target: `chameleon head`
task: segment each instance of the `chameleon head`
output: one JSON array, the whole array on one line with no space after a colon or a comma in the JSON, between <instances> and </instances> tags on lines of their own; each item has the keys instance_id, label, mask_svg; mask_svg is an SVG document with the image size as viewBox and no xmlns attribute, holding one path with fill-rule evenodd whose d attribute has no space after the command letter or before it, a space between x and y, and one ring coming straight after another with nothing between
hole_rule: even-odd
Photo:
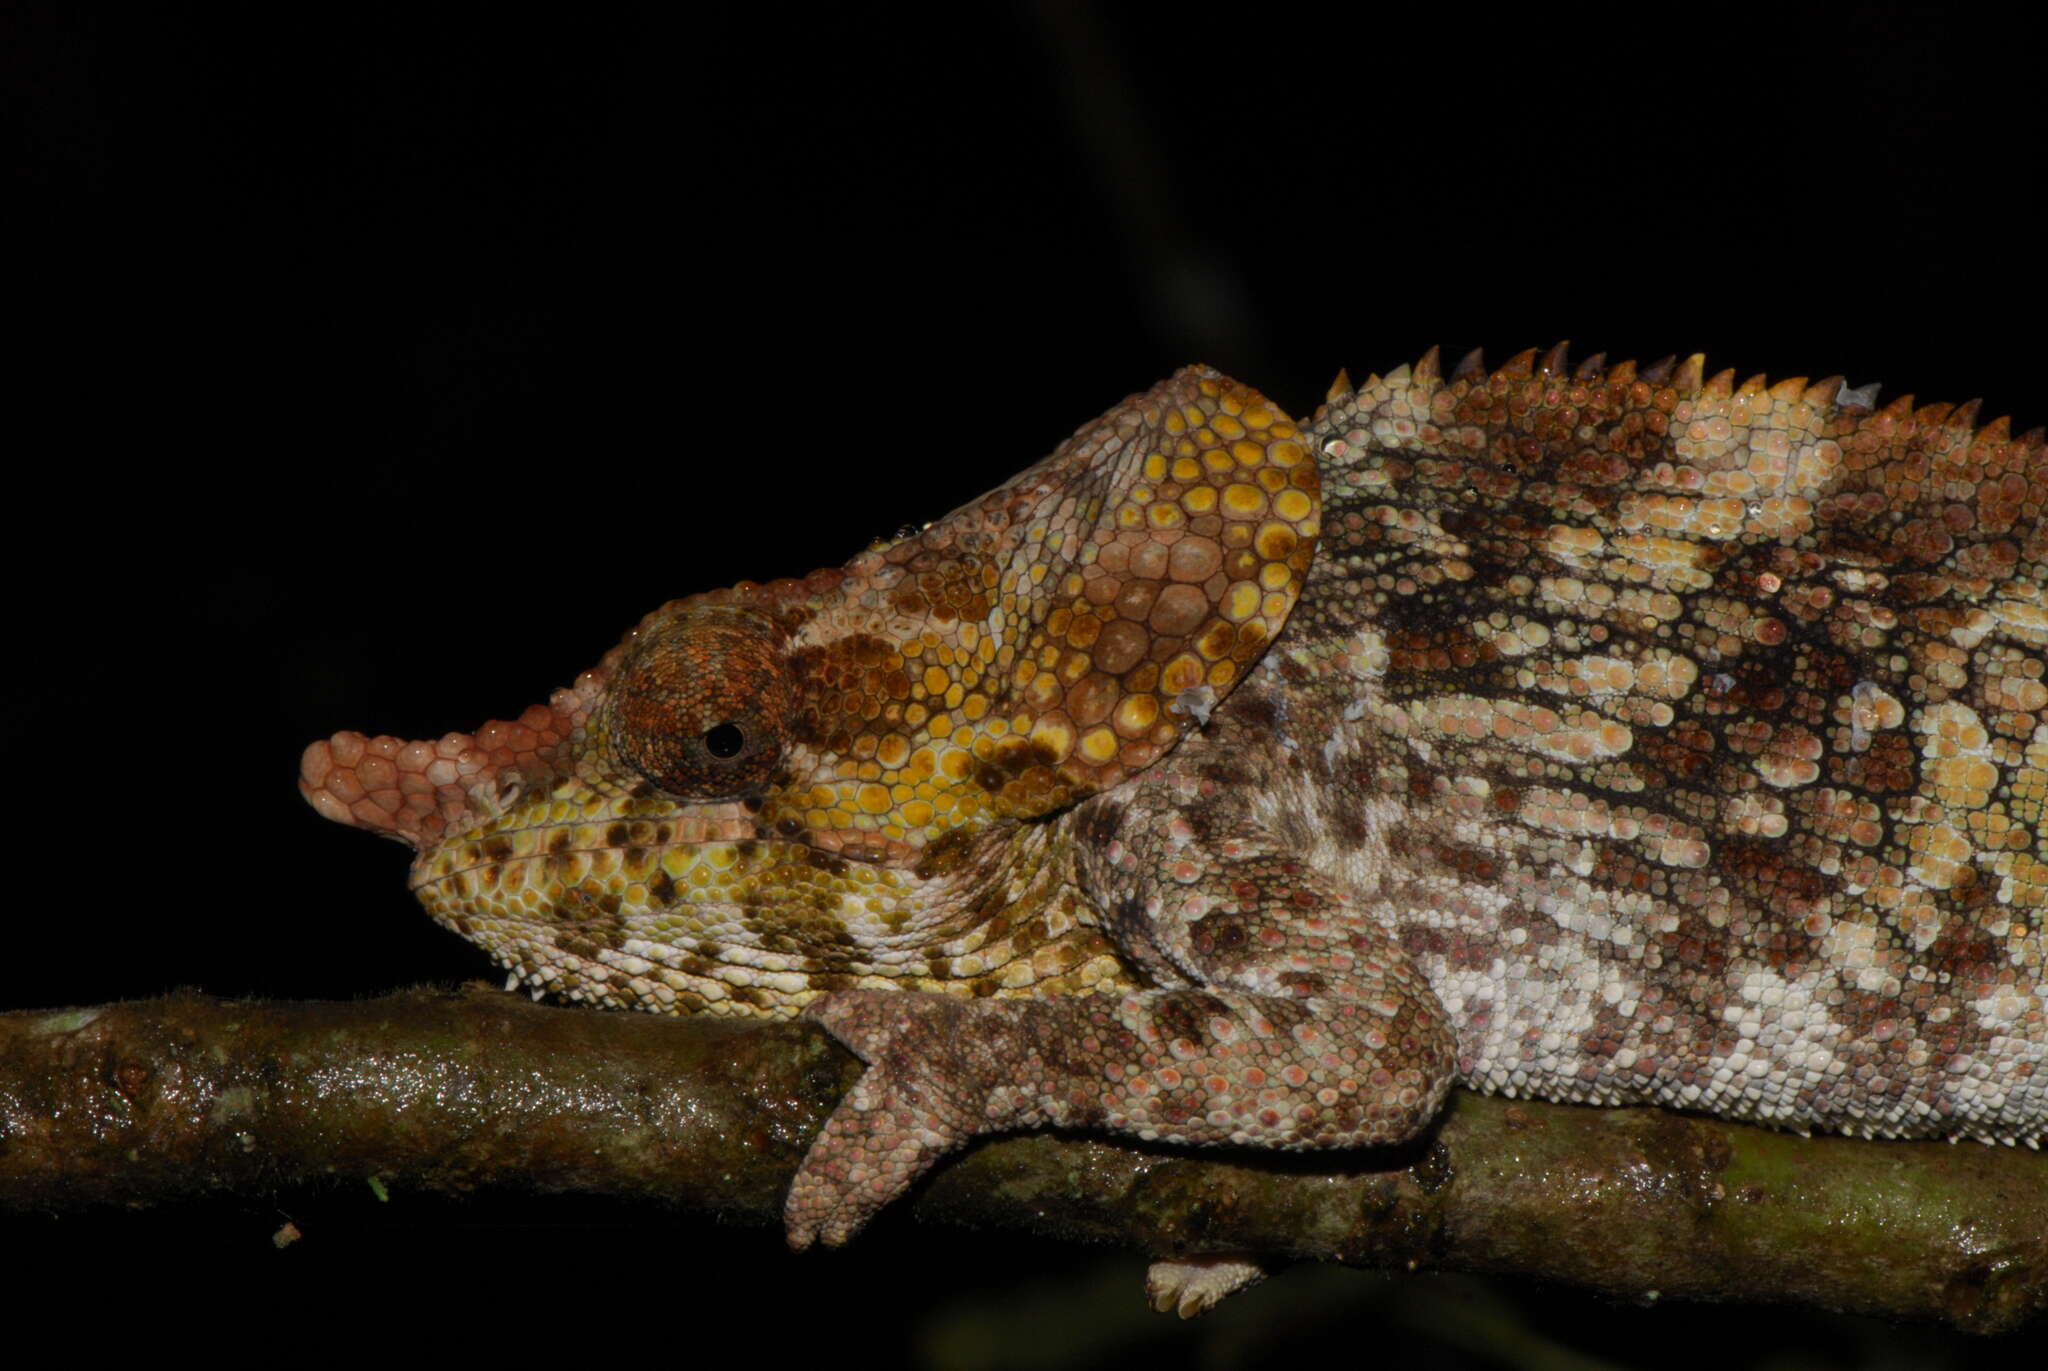
<instances>
[{"instance_id":1,"label":"chameleon head","mask_svg":"<svg viewBox=\"0 0 2048 1371\"><path fill-rule=\"evenodd\" d=\"M1112 410L1035 467L938 523L809 577L700 595L661 607L572 685L516 718L425 742L344 732L306 749L300 789L324 816L403 840L417 850L411 884L434 918L482 946L537 993L646 1009L789 1015L829 989L873 984L996 994L1089 988L1118 973L1115 955L1073 910L1046 817L1149 766L1239 680L1279 631L1307 573L1317 530L1317 473L1290 421L1253 390L1192 367Z\"/></svg>"}]
</instances>

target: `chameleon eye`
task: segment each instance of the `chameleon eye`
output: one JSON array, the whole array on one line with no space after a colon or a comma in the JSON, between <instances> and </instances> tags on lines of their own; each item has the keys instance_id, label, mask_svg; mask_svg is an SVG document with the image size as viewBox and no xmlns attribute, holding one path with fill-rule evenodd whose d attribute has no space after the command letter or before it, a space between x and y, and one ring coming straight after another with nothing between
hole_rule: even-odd
<instances>
[{"instance_id":1,"label":"chameleon eye","mask_svg":"<svg viewBox=\"0 0 2048 1371\"><path fill-rule=\"evenodd\" d=\"M736 799L757 792L771 780L781 760L794 707L778 634L761 616L726 610L700 610L645 629L608 683L598 727L616 761L675 798L696 801Z\"/></svg>"}]
</instances>

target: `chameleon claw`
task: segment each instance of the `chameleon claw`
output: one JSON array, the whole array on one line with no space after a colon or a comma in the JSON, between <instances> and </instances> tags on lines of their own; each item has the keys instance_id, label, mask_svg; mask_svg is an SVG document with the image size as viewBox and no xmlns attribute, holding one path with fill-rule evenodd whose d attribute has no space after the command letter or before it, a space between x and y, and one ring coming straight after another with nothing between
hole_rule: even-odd
<instances>
[{"instance_id":1,"label":"chameleon claw","mask_svg":"<svg viewBox=\"0 0 2048 1371\"><path fill-rule=\"evenodd\" d=\"M1248 1258L1222 1255L1155 1261L1148 1269L1146 1281L1148 1302L1155 1311L1188 1319L1215 1306L1220 1301L1263 1280L1268 1273L1264 1267Z\"/></svg>"}]
</instances>

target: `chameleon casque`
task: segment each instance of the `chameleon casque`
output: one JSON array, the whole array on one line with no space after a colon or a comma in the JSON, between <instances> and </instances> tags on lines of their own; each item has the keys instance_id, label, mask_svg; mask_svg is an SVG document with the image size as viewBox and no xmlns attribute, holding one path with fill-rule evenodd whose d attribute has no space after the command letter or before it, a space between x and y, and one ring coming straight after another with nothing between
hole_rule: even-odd
<instances>
[{"instance_id":1,"label":"chameleon casque","mask_svg":"<svg viewBox=\"0 0 2048 1371\"><path fill-rule=\"evenodd\" d=\"M1595 1104L1650 1103L1795 1129L2035 1143L2048 1125L2048 447L1966 407L1888 405L1831 381L1706 378L1702 362L1570 366L1561 347L1490 372L1474 356L1445 377L1435 356L1332 394L1304 428L1251 388L1196 366L1116 406L1036 466L948 517L825 572L671 601L544 706L433 742L340 733L306 751L301 788L322 814L413 845L412 885L434 918L480 945L530 989L593 1005L817 1020L868 1064L807 1155L786 1201L791 1243L841 1242L947 1152L988 1131L1066 1125L1166 1141L1303 1149L1400 1141L1428 1126L1450 1086ZM1257 1276L1245 1260L1158 1264L1153 1298L1188 1313Z\"/></svg>"}]
</instances>

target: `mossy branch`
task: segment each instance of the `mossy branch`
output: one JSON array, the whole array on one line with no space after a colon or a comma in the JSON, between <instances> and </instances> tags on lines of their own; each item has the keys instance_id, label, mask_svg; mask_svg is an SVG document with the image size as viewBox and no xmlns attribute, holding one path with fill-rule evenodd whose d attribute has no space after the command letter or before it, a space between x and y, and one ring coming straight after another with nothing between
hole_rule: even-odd
<instances>
[{"instance_id":1,"label":"mossy branch","mask_svg":"<svg viewBox=\"0 0 2048 1371\"><path fill-rule=\"evenodd\" d=\"M2048 1159L2030 1149L1809 1138L1650 1110L1597 1110L1459 1095L1432 1137L1401 1152L1283 1155L1156 1149L1090 1138L1035 1136L989 1142L944 1167L912 1200L921 1217L1134 1246L1159 1256L1225 1250L1363 1266L1520 1273L1628 1297L1763 1301L1936 1320L1985 1333L2019 1327L2048 1304ZM575 1192L657 1200L670 1209L776 1224L782 1193L809 1140L860 1066L820 1032L799 1024L751 1024L553 1009L494 991L416 991L359 1003L264 1004L186 996L73 1010L0 1013L0 1211L46 1212L273 1191L330 1176L373 1176L414 1189Z\"/></svg>"}]
</instances>

